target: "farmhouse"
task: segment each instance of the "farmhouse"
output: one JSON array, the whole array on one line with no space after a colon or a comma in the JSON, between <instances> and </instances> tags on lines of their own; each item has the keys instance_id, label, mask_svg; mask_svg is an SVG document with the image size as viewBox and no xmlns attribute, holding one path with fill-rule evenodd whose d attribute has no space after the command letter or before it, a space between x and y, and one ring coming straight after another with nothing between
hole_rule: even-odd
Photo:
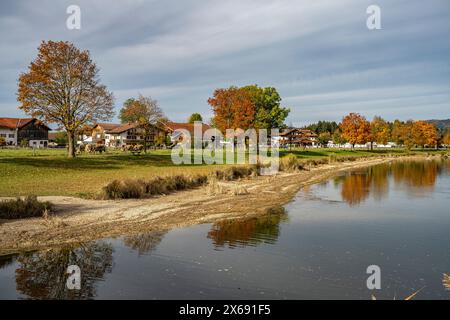
<instances>
[{"instance_id":1,"label":"farmhouse","mask_svg":"<svg viewBox=\"0 0 450 320\"><path fill-rule=\"evenodd\" d=\"M308 129L290 128L280 133L280 142L279 140L281 146L298 147L305 147L310 146L314 147L318 145L317 137L316 133Z\"/></svg>"},{"instance_id":2,"label":"farmhouse","mask_svg":"<svg viewBox=\"0 0 450 320\"><path fill-rule=\"evenodd\" d=\"M173 144L185 142L184 141L188 138L185 133L189 132L191 140L192 139L194 139L194 124L192 123L184 123L168 122L163 125L169 130L170 134L170 138ZM201 128L201 132L202 138L203 140L203 135L207 130L211 128L209 125L205 124L202 123L200 127Z\"/></svg>"},{"instance_id":3,"label":"farmhouse","mask_svg":"<svg viewBox=\"0 0 450 320\"><path fill-rule=\"evenodd\" d=\"M27 141L27 143L30 147L39 148L48 147L48 133L50 129L47 126L37 119L33 118L28 118L24 119L18 118L0 118L0 137L3 137L6 141L7 145L12 145L17 146L24 142L21 141Z\"/></svg>"},{"instance_id":4,"label":"farmhouse","mask_svg":"<svg viewBox=\"0 0 450 320\"><path fill-rule=\"evenodd\" d=\"M88 142L90 142L100 144L105 144L106 146L106 140L110 141L110 134L106 132L114 129L119 127L123 125L119 124L109 123L97 123L92 129L91 138L92 140Z\"/></svg>"},{"instance_id":5,"label":"farmhouse","mask_svg":"<svg viewBox=\"0 0 450 320\"><path fill-rule=\"evenodd\" d=\"M104 123L102 124L97 124L93 127L92 134L92 142L98 144L102 144L108 147L119 148L125 145L130 145L143 144L145 137L144 128L138 123L114 124L108 124ZM150 145L156 145L165 141L166 133L167 131L158 126L152 126L151 130L146 139L146 143Z\"/></svg>"}]
</instances>

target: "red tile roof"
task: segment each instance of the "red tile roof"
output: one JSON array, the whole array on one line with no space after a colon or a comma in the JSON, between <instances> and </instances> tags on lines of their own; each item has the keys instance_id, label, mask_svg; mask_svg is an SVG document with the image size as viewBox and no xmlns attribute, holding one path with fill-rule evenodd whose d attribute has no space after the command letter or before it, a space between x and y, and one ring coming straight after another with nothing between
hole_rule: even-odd
<instances>
[{"instance_id":1,"label":"red tile roof","mask_svg":"<svg viewBox=\"0 0 450 320\"><path fill-rule=\"evenodd\" d=\"M106 130L107 133L118 134L122 133L128 130L138 127L139 124L137 123L126 123L128 124L123 124L116 127L110 130Z\"/></svg>"},{"instance_id":2,"label":"red tile roof","mask_svg":"<svg viewBox=\"0 0 450 320\"><path fill-rule=\"evenodd\" d=\"M0 118L0 127L4 127L12 129L21 128L33 121L37 119L31 118L22 119L18 118Z\"/></svg>"},{"instance_id":3,"label":"red tile roof","mask_svg":"<svg viewBox=\"0 0 450 320\"><path fill-rule=\"evenodd\" d=\"M107 123L99 123L95 124L93 128L98 127L96 126L100 126L106 131L111 130L116 128L122 126L121 124Z\"/></svg>"},{"instance_id":4,"label":"red tile roof","mask_svg":"<svg viewBox=\"0 0 450 320\"><path fill-rule=\"evenodd\" d=\"M194 133L194 124L192 123L182 123L168 122L164 124L171 130L174 131L178 129L184 129L190 132L191 135L195 134ZM210 125L205 124L202 123L202 132L204 132L212 127L208 126Z\"/></svg>"}]
</instances>

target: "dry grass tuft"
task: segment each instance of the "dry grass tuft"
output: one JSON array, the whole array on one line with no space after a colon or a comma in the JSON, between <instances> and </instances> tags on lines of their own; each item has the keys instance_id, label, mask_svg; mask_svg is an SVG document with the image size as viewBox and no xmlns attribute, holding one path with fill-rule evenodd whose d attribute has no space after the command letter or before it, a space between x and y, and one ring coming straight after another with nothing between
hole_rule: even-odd
<instances>
[{"instance_id":1,"label":"dry grass tuft","mask_svg":"<svg viewBox=\"0 0 450 320\"><path fill-rule=\"evenodd\" d=\"M38 201L36 196L28 196L23 199L19 198L12 200L0 201L0 219L18 219L34 217L41 217L48 214L48 213L52 208L52 204L49 202L42 202Z\"/></svg>"},{"instance_id":2,"label":"dry grass tuft","mask_svg":"<svg viewBox=\"0 0 450 320\"><path fill-rule=\"evenodd\" d=\"M450 277L449 275L444 273L443 276L442 282L444 287L445 287L445 289L450 291Z\"/></svg>"},{"instance_id":3,"label":"dry grass tuft","mask_svg":"<svg viewBox=\"0 0 450 320\"><path fill-rule=\"evenodd\" d=\"M223 187L219 183L220 180L229 181L237 180L246 177L258 175L258 170L257 166L240 166L238 167L229 167L224 170L217 170L209 175L178 175L163 177L158 177L148 180L114 180L103 188L103 192L100 198L109 199L132 199L145 198L157 195L163 195L178 191L190 189L208 184L210 194L220 194L224 193Z\"/></svg>"}]
</instances>

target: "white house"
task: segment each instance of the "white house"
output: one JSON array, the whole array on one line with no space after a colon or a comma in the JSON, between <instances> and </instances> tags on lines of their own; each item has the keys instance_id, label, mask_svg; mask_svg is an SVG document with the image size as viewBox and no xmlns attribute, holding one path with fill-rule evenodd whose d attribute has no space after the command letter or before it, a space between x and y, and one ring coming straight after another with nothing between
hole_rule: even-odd
<instances>
[{"instance_id":1,"label":"white house","mask_svg":"<svg viewBox=\"0 0 450 320\"><path fill-rule=\"evenodd\" d=\"M12 145L16 146L20 145L22 141L27 141L28 146L35 148L43 148L48 146L48 132L50 129L44 124L38 120L34 118L21 119L19 118L0 118L0 137L4 138L7 145Z\"/></svg>"}]
</instances>

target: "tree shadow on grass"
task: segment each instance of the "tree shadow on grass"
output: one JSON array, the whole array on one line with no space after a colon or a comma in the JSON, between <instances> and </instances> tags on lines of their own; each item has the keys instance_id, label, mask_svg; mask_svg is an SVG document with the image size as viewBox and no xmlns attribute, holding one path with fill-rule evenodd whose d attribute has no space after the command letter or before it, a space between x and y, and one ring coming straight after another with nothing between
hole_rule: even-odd
<instances>
[{"instance_id":1,"label":"tree shadow on grass","mask_svg":"<svg viewBox=\"0 0 450 320\"><path fill-rule=\"evenodd\" d=\"M154 166L161 167L174 165L172 162L170 155L157 155L147 154L145 155L139 155L135 156L131 155L97 155L81 156L74 159L70 159L62 157L22 157L0 158L0 165L5 164L16 166L25 166L39 168L68 169L73 170L87 170L92 169L115 170L123 168L127 166Z\"/></svg>"}]
</instances>

